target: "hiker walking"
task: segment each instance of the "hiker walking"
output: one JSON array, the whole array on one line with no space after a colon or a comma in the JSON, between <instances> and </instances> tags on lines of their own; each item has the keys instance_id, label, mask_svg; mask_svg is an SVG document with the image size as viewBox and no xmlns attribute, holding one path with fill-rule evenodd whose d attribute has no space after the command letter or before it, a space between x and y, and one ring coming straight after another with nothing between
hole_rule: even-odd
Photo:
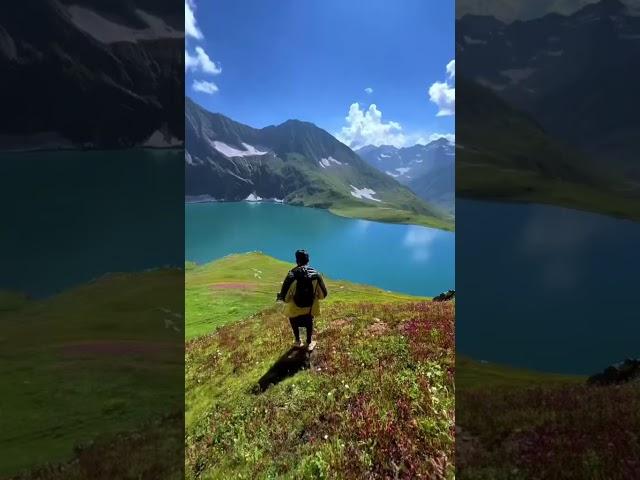
<instances>
[{"instance_id":1,"label":"hiker walking","mask_svg":"<svg viewBox=\"0 0 640 480\"><path fill-rule=\"evenodd\" d=\"M326 298L328 293L322 277L315 269L308 265L309 261L309 254L304 250L296 250L295 255L297 266L289 271L283 282L281 290L276 299L285 302L283 313L288 317L295 337L295 347L303 347L300 337L300 327L306 327L306 347L311 352L317 343L312 341L313 327L313 318L320 313L319 300Z\"/></svg>"}]
</instances>

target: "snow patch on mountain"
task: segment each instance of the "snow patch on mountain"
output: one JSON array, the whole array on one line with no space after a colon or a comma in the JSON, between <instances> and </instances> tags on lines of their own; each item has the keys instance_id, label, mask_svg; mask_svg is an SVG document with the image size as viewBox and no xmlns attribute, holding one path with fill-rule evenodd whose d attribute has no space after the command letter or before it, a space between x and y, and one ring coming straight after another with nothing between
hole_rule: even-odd
<instances>
[{"instance_id":1,"label":"snow patch on mountain","mask_svg":"<svg viewBox=\"0 0 640 480\"><path fill-rule=\"evenodd\" d=\"M373 195L377 195L375 191L369 188L365 187L360 189L352 185L349 185L352 189L351 195L356 198L361 199L365 199L374 201L381 202L381 200L374 198Z\"/></svg>"},{"instance_id":2,"label":"snow patch on mountain","mask_svg":"<svg viewBox=\"0 0 640 480\"><path fill-rule=\"evenodd\" d=\"M225 156L229 158L243 157L256 156L260 156L264 155L268 153L267 151L259 151L253 146L246 143L241 143L245 150L240 150L229 145L223 142L218 141L214 141L210 142L215 149L220 153Z\"/></svg>"},{"instance_id":3,"label":"snow patch on mountain","mask_svg":"<svg viewBox=\"0 0 640 480\"><path fill-rule=\"evenodd\" d=\"M163 20L147 13L141 10L136 10L136 14L143 22L147 24L147 28L143 29L137 29L116 23L85 7L77 5L71 5L67 9L72 23L79 29L83 31L101 43L108 44L120 42L128 42L135 43L142 40L154 40L171 38L176 39L184 38L184 33L176 30L167 25Z\"/></svg>"},{"instance_id":4,"label":"snow patch on mountain","mask_svg":"<svg viewBox=\"0 0 640 480\"><path fill-rule=\"evenodd\" d=\"M319 161L320 167L325 168L330 167L332 163L336 165L343 165L343 163L330 156L327 158L323 158Z\"/></svg>"}]
</instances>

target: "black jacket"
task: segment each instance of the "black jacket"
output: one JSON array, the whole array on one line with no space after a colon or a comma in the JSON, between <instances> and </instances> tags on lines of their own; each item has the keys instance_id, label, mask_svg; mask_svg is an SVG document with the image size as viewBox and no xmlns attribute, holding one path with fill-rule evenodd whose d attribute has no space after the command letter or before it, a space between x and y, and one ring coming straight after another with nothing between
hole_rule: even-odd
<instances>
[{"instance_id":1,"label":"black jacket","mask_svg":"<svg viewBox=\"0 0 640 480\"><path fill-rule=\"evenodd\" d=\"M284 300L289 289L294 281L306 272L310 275L312 280L318 280L318 285L322 291L324 299L328 296L328 292L321 275L311 266L306 265L304 266L297 266L289 271L283 282L280 293L278 294L277 299Z\"/></svg>"}]
</instances>

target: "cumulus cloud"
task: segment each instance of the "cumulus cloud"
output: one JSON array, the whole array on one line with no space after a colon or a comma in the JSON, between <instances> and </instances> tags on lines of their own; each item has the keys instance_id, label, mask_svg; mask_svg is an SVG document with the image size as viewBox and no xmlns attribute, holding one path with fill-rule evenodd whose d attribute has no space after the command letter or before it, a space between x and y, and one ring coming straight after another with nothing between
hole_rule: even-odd
<instances>
[{"instance_id":1,"label":"cumulus cloud","mask_svg":"<svg viewBox=\"0 0 640 480\"><path fill-rule=\"evenodd\" d=\"M219 90L216 84L212 82L206 81L195 80L192 85L193 90L207 94L214 94Z\"/></svg>"},{"instance_id":2,"label":"cumulus cloud","mask_svg":"<svg viewBox=\"0 0 640 480\"><path fill-rule=\"evenodd\" d=\"M187 37L192 37L199 40L203 39L203 35L197 24L195 16L195 10L196 8L194 0L185 0L185 33Z\"/></svg>"},{"instance_id":3,"label":"cumulus cloud","mask_svg":"<svg viewBox=\"0 0 640 480\"><path fill-rule=\"evenodd\" d=\"M365 88L364 91L368 94L372 94L373 92L373 88L369 87Z\"/></svg>"},{"instance_id":4,"label":"cumulus cloud","mask_svg":"<svg viewBox=\"0 0 640 480\"><path fill-rule=\"evenodd\" d=\"M382 120L382 113L375 104L371 104L367 109L361 108L359 103L354 103L350 106L348 114L345 118L347 124L341 130L336 136L342 142L354 149L367 145L387 145L402 146L405 142L405 137L402 131L402 127L398 122L390 121L386 122Z\"/></svg>"},{"instance_id":5,"label":"cumulus cloud","mask_svg":"<svg viewBox=\"0 0 640 480\"><path fill-rule=\"evenodd\" d=\"M217 64L213 61L202 47L198 46L195 49L195 55L192 55L185 49L185 70L201 71L212 75L216 75L220 74L222 70L221 66Z\"/></svg>"},{"instance_id":6,"label":"cumulus cloud","mask_svg":"<svg viewBox=\"0 0 640 480\"><path fill-rule=\"evenodd\" d=\"M446 65L446 69L447 75L450 79L453 79L455 76L455 60L456 59L452 60Z\"/></svg>"},{"instance_id":7,"label":"cumulus cloud","mask_svg":"<svg viewBox=\"0 0 640 480\"><path fill-rule=\"evenodd\" d=\"M455 60L451 60L446 66L447 79L443 82L434 82L430 87L428 91L430 101L434 103L438 108L437 116L450 116L455 114L455 86L448 81L455 79Z\"/></svg>"}]
</instances>

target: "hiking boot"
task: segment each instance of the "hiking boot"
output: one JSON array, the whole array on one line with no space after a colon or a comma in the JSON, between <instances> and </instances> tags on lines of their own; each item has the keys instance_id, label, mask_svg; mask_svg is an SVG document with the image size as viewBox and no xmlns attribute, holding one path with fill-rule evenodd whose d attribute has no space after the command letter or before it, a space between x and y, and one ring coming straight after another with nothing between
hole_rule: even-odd
<instances>
[{"instance_id":1,"label":"hiking boot","mask_svg":"<svg viewBox=\"0 0 640 480\"><path fill-rule=\"evenodd\" d=\"M315 347L316 345L316 341L312 341L308 344L307 345L307 349L308 351L312 351Z\"/></svg>"},{"instance_id":2,"label":"hiking boot","mask_svg":"<svg viewBox=\"0 0 640 480\"><path fill-rule=\"evenodd\" d=\"M300 348L304 347L304 342L303 344L302 340L295 340L293 346L295 348Z\"/></svg>"}]
</instances>

